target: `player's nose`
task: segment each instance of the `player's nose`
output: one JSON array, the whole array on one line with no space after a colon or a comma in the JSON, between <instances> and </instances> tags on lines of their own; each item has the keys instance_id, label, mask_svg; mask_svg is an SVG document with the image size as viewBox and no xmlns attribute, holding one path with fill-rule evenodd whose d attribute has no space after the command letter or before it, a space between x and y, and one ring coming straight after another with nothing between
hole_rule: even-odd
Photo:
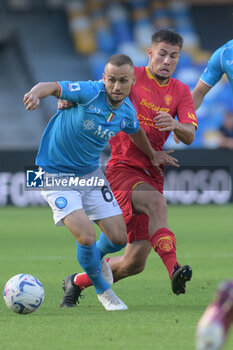
<instances>
[{"instance_id":1,"label":"player's nose","mask_svg":"<svg viewBox=\"0 0 233 350\"><path fill-rule=\"evenodd\" d=\"M167 57L165 57L163 62L165 63L163 64L170 65L170 58L166 56Z\"/></svg>"},{"instance_id":2,"label":"player's nose","mask_svg":"<svg viewBox=\"0 0 233 350\"><path fill-rule=\"evenodd\" d=\"M114 90L115 91L119 91L121 87L121 84L119 82L115 82L114 87L113 91Z\"/></svg>"}]
</instances>

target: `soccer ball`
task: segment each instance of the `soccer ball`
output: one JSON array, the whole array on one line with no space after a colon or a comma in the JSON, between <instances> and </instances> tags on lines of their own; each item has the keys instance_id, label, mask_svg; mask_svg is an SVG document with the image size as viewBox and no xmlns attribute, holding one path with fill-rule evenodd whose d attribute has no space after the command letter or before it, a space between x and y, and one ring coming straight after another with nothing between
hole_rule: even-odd
<instances>
[{"instance_id":1,"label":"soccer ball","mask_svg":"<svg viewBox=\"0 0 233 350\"><path fill-rule=\"evenodd\" d=\"M33 312L39 308L42 303L44 299L44 290L43 286L38 279L28 274L18 274L9 279L5 285L4 292L4 300L8 308L17 313L22 314L28 314Z\"/></svg>"}]
</instances>

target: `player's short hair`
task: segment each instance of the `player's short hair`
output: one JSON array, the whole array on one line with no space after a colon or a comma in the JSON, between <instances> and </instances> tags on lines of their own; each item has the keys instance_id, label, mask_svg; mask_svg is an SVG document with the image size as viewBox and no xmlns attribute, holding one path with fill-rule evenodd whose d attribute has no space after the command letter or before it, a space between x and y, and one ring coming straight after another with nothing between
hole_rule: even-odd
<instances>
[{"instance_id":1,"label":"player's short hair","mask_svg":"<svg viewBox=\"0 0 233 350\"><path fill-rule=\"evenodd\" d=\"M161 42L165 42L168 43L172 45L176 45L180 47L180 49L182 49L183 43L183 39L181 35L174 30L172 29L161 29L153 34L152 37L152 45L153 43L156 44Z\"/></svg>"},{"instance_id":2,"label":"player's short hair","mask_svg":"<svg viewBox=\"0 0 233 350\"><path fill-rule=\"evenodd\" d=\"M130 65L133 69L134 67L134 66L133 62L130 57L124 54L114 54L107 60L106 65L109 63L115 66L119 67L126 64Z\"/></svg>"}]
</instances>

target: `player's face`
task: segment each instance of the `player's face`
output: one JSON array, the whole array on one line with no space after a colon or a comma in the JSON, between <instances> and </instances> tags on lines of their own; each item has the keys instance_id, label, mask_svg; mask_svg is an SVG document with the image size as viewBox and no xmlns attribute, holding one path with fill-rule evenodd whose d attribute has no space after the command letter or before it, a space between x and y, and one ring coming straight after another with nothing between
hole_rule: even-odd
<instances>
[{"instance_id":1,"label":"player's face","mask_svg":"<svg viewBox=\"0 0 233 350\"><path fill-rule=\"evenodd\" d=\"M111 104L117 107L120 106L124 98L125 98L129 95L132 85L134 85L136 78L134 74L134 68L127 64L118 67L109 63L105 66L105 72L103 75L103 80L105 85L106 93L108 99Z\"/></svg>"},{"instance_id":2,"label":"player's face","mask_svg":"<svg viewBox=\"0 0 233 350\"><path fill-rule=\"evenodd\" d=\"M180 56L180 47L176 45L172 45L168 43L164 42L159 42L161 43L152 44L151 48L148 49L149 62L148 66L152 74L161 85L166 84L169 78L175 70Z\"/></svg>"}]
</instances>

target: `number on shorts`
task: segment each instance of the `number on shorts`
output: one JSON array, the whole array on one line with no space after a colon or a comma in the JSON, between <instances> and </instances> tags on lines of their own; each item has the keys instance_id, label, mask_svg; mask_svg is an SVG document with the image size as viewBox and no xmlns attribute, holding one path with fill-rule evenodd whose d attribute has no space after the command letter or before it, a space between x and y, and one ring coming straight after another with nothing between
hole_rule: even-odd
<instances>
[{"instance_id":1,"label":"number on shorts","mask_svg":"<svg viewBox=\"0 0 233 350\"><path fill-rule=\"evenodd\" d=\"M113 199L113 195L111 191L108 186L104 185L101 189L101 190L103 197L106 202L111 202Z\"/></svg>"}]
</instances>

